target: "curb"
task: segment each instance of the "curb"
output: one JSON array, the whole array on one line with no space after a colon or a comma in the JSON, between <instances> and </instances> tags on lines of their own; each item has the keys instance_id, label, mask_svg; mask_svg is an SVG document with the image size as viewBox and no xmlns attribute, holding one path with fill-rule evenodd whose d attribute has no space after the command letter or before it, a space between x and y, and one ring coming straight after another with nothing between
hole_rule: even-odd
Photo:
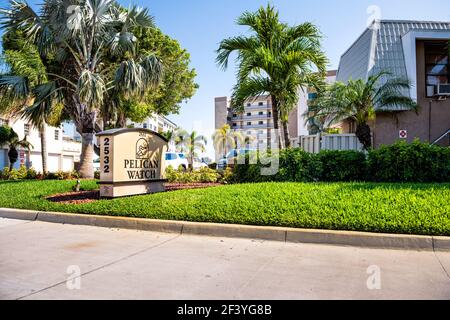
<instances>
[{"instance_id":1,"label":"curb","mask_svg":"<svg viewBox=\"0 0 450 320\"><path fill-rule=\"evenodd\" d=\"M292 243L302 243L347 246L380 249L397 249L423 251L450 251L450 237L444 237L409 235L383 234L347 231L317 230L240 225L192 222L157 220L147 219L90 215L62 213L55 213L14 209L0 208L0 217L4 218L66 224L137 230L170 233L235 238L241 238L276 241Z\"/></svg>"}]
</instances>

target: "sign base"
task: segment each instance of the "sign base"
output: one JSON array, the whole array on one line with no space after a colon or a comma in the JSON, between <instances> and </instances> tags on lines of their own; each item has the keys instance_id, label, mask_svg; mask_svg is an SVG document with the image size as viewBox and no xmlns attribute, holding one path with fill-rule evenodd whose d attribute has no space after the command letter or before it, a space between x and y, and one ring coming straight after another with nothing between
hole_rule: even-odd
<instances>
[{"instance_id":1,"label":"sign base","mask_svg":"<svg viewBox=\"0 0 450 320\"><path fill-rule=\"evenodd\" d=\"M164 187L165 179L160 181L156 181L144 182L141 181L137 182L124 182L122 183L118 182L109 184L107 183L100 183L100 198L114 198L123 197L156 193L163 192L165 191L165 185Z\"/></svg>"}]
</instances>

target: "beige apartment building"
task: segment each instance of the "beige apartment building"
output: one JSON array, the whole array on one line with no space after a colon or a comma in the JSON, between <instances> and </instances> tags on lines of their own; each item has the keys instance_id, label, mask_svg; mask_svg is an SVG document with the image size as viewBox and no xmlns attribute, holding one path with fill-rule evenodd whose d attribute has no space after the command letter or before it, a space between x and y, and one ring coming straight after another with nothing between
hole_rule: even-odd
<instances>
[{"instance_id":1,"label":"beige apartment building","mask_svg":"<svg viewBox=\"0 0 450 320\"><path fill-rule=\"evenodd\" d=\"M215 130L219 129L228 124L233 131L239 133L240 139L235 139L240 141L236 141L239 148L248 148L256 150L265 149L270 141L270 129L274 129L272 110L271 97L267 94L251 99L244 104L244 111L240 113L233 111L230 105L230 101L228 97L219 97L215 98ZM305 120L304 114L308 111L308 101L315 99L317 95L314 90L299 88L299 99L297 107L289 114L289 125L288 127L291 139L295 142L299 136L305 135L309 135L309 127ZM336 81L336 70L327 71L326 81L329 85ZM216 150L216 161L224 156Z\"/></svg>"}]
</instances>

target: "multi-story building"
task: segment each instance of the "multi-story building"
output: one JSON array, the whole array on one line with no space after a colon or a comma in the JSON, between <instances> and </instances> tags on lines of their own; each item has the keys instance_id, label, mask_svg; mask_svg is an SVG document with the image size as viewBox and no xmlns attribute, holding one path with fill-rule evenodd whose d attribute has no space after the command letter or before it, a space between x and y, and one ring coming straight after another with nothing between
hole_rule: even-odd
<instances>
[{"instance_id":1,"label":"multi-story building","mask_svg":"<svg viewBox=\"0 0 450 320\"><path fill-rule=\"evenodd\" d=\"M345 82L351 79L366 79L370 76L381 71L389 71L393 77L409 79L412 85L410 90L405 89L404 94L409 96L417 102L420 108L419 112L409 111L394 106L387 110L378 110L376 118L370 125L373 132L373 139L375 147L385 144L391 144L400 139L404 139L410 142L416 138L423 141L436 142L445 146L449 146L450 112L450 65L449 56L450 22L400 21L383 20L375 22L368 28L364 32L346 52L342 55L337 76L337 80ZM355 129L355 124L347 120L344 124L344 130L348 133L353 133ZM387 81L387 76L381 79L380 85Z\"/></svg>"},{"instance_id":2,"label":"multi-story building","mask_svg":"<svg viewBox=\"0 0 450 320\"><path fill-rule=\"evenodd\" d=\"M263 146L267 146L268 140L269 129L273 129L272 105L270 96L264 95L250 100L245 103L244 110L243 112L237 112L232 110L228 97L219 97L215 98L215 128L219 129L228 124L234 132L239 132L241 139L236 138L236 142L240 148L242 144L253 149ZM216 150L216 160L220 159L223 155L219 154L218 150Z\"/></svg>"},{"instance_id":3,"label":"multi-story building","mask_svg":"<svg viewBox=\"0 0 450 320\"><path fill-rule=\"evenodd\" d=\"M151 130L160 133L167 132L171 131L174 132L179 128L176 124L165 117L157 114L153 114L152 116L148 117L145 121L141 123L137 123L130 121L127 122L127 125L137 128L142 128ZM174 151L175 147L174 141L169 141L169 150Z\"/></svg>"},{"instance_id":4,"label":"multi-story building","mask_svg":"<svg viewBox=\"0 0 450 320\"><path fill-rule=\"evenodd\" d=\"M81 147L81 143L72 136L65 134L62 126L58 128L47 126L46 130L47 146L47 166L49 172L64 171L72 171L76 163L80 161ZM38 172L42 172L41 140L38 130L24 120L18 119L7 119L4 117L0 119L0 126L8 125L17 133L20 139L27 137L27 141L33 146L30 151L19 148L19 160L13 165L16 169L23 165L29 168L33 168ZM9 166L8 154L8 146L4 145L0 147L0 169Z\"/></svg>"},{"instance_id":5,"label":"multi-story building","mask_svg":"<svg viewBox=\"0 0 450 320\"><path fill-rule=\"evenodd\" d=\"M235 112L231 107L229 97L219 97L215 98L215 130L219 129L228 124L233 131L240 133L241 138L236 140L238 147L247 147L253 149L264 149L268 145L270 138L270 129L274 128L272 112L271 96L267 95L263 95L249 100L245 103L243 112ZM304 116L308 109L308 104L309 100L316 98L317 94L311 88L299 88L299 99L297 107L290 113L288 130L291 138L295 141L300 135L309 135L309 129ZM326 81L329 85L336 81L336 70L327 72ZM216 149L216 160L219 160L223 155Z\"/></svg>"},{"instance_id":6,"label":"multi-story building","mask_svg":"<svg viewBox=\"0 0 450 320\"><path fill-rule=\"evenodd\" d=\"M305 114L308 110L308 106L310 101L317 98L317 92L312 88L300 88L299 92L299 96L298 107L291 112L289 116L289 131L292 138L295 139L299 137L311 134L311 130L310 126L306 123ZM336 82L336 78L337 70L331 70L327 72L325 82L328 86Z\"/></svg>"}]
</instances>

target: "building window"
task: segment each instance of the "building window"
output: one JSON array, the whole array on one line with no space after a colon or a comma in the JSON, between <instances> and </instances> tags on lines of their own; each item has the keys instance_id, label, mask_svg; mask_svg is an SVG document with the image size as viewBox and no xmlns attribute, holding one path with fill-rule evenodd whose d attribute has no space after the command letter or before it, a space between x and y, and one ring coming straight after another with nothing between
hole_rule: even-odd
<instances>
[{"instance_id":1,"label":"building window","mask_svg":"<svg viewBox=\"0 0 450 320\"><path fill-rule=\"evenodd\" d=\"M252 113L247 113L248 118L249 117L252 116Z\"/></svg>"},{"instance_id":2,"label":"building window","mask_svg":"<svg viewBox=\"0 0 450 320\"><path fill-rule=\"evenodd\" d=\"M55 130L54 132L54 136L55 140L59 140L59 132L60 134L59 130Z\"/></svg>"},{"instance_id":3,"label":"building window","mask_svg":"<svg viewBox=\"0 0 450 320\"><path fill-rule=\"evenodd\" d=\"M430 42L425 44L425 52L426 74L426 87L427 97L431 97L437 93L439 84L449 84L449 47L447 42Z\"/></svg>"},{"instance_id":4,"label":"building window","mask_svg":"<svg viewBox=\"0 0 450 320\"><path fill-rule=\"evenodd\" d=\"M259 112L260 117L261 116L264 115L264 112Z\"/></svg>"},{"instance_id":5,"label":"building window","mask_svg":"<svg viewBox=\"0 0 450 320\"><path fill-rule=\"evenodd\" d=\"M233 116L235 118L239 117L238 116L238 115L234 113Z\"/></svg>"},{"instance_id":6,"label":"building window","mask_svg":"<svg viewBox=\"0 0 450 320\"><path fill-rule=\"evenodd\" d=\"M259 102L258 106L259 105L260 106L264 106L264 102Z\"/></svg>"},{"instance_id":7,"label":"building window","mask_svg":"<svg viewBox=\"0 0 450 320\"><path fill-rule=\"evenodd\" d=\"M252 122L247 122L247 125L250 126L252 125Z\"/></svg>"},{"instance_id":8,"label":"building window","mask_svg":"<svg viewBox=\"0 0 450 320\"><path fill-rule=\"evenodd\" d=\"M237 123L233 123L232 125L233 127L237 127Z\"/></svg>"},{"instance_id":9,"label":"building window","mask_svg":"<svg viewBox=\"0 0 450 320\"><path fill-rule=\"evenodd\" d=\"M248 102L247 107L251 107L251 103L249 103Z\"/></svg>"},{"instance_id":10,"label":"building window","mask_svg":"<svg viewBox=\"0 0 450 320\"><path fill-rule=\"evenodd\" d=\"M27 136L30 134L30 125L28 124L24 124L24 135Z\"/></svg>"},{"instance_id":11,"label":"building window","mask_svg":"<svg viewBox=\"0 0 450 320\"><path fill-rule=\"evenodd\" d=\"M268 115L270 118L272 116L272 112L269 112Z\"/></svg>"},{"instance_id":12,"label":"building window","mask_svg":"<svg viewBox=\"0 0 450 320\"><path fill-rule=\"evenodd\" d=\"M148 127L147 123L144 123L143 126L144 129L147 129Z\"/></svg>"},{"instance_id":13,"label":"building window","mask_svg":"<svg viewBox=\"0 0 450 320\"><path fill-rule=\"evenodd\" d=\"M263 121L259 121L259 125L263 125L265 123Z\"/></svg>"}]
</instances>

